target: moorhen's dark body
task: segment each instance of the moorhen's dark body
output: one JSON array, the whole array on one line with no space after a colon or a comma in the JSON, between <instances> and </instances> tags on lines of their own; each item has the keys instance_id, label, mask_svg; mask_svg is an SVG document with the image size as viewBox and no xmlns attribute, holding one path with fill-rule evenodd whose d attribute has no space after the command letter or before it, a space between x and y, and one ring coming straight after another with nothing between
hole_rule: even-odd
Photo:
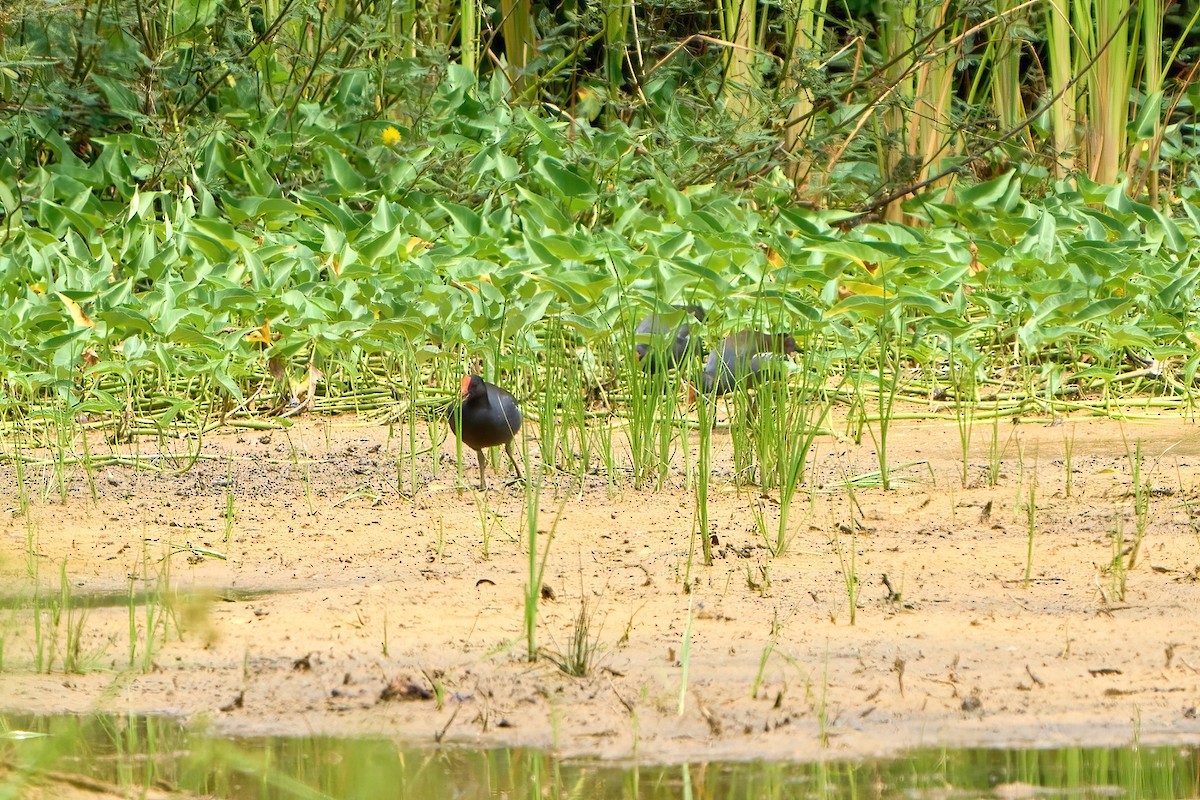
<instances>
[{"instance_id":1,"label":"moorhen's dark body","mask_svg":"<svg viewBox=\"0 0 1200 800\"><path fill-rule=\"evenodd\" d=\"M771 356L786 355L799 351L793 336L786 334L771 335L751 330L744 330L726 337L721 348L710 353L702 375L702 386L705 393L726 394L738 385L752 386L769 371Z\"/></svg>"},{"instance_id":2,"label":"moorhen's dark body","mask_svg":"<svg viewBox=\"0 0 1200 800\"><path fill-rule=\"evenodd\" d=\"M522 417L515 400L509 392L493 384L486 382L478 375L468 375L463 378L461 384L461 402L451 406L448 416L449 426L454 433L460 436L463 443L476 451L479 463L481 489L487 489L484 474L485 465L483 449L503 445L516 474L520 479L521 473L511 449L511 442L522 425Z\"/></svg>"},{"instance_id":3,"label":"moorhen's dark body","mask_svg":"<svg viewBox=\"0 0 1200 800\"><path fill-rule=\"evenodd\" d=\"M677 366L691 355L699 352L699 341L693 338L690 326L686 320L673 326L659 314L655 313L643 318L636 327L635 334L641 339L636 346L636 357L643 367L653 372L660 367L672 368ZM689 313L698 321L704 322L705 313L701 307L693 305L675 307Z\"/></svg>"}]
</instances>

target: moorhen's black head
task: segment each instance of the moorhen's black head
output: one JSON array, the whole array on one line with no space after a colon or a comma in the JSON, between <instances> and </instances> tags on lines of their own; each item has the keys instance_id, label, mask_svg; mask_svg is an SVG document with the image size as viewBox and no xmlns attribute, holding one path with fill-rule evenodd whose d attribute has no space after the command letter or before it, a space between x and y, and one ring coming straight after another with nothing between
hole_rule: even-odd
<instances>
[{"instance_id":1,"label":"moorhen's black head","mask_svg":"<svg viewBox=\"0 0 1200 800\"><path fill-rule=\"evenodd\" d=\"M486 397L486 386L481 376L474 374L470 374L463 377L460 386L462 401L481 396Z\"/></svg>"}]
</instances>

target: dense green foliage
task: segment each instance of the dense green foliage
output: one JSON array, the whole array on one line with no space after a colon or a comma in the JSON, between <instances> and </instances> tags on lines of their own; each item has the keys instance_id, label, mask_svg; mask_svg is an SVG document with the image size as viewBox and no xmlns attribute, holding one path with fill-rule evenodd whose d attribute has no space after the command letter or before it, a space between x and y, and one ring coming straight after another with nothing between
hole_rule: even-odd
<instances>
[{"instance_id":1,"label":"dense green foliage","mask_svg":"<svg viewBox=\"0 0 1200 800\"><path fill-rule=\"evenodd\" d=\"M610 385L620 371L638 316L666 303L697 302L712 309L703 332L710 345L739 325L787 329L824 354L821 375L850 375L867 363L889 371L921 367L923 391L975 401L988 381L1050 399L1107 388L1131 353L1169 361L1167 391L1190 391L1197 365L1190 338L1196 301L1195 212L1184 181L1168 212L1130 199L1124 188L996 159L986 180L917 193L907 201L905 223L866 222L853 212L797 208L789 158L769 130L711 110L716 78L693 53L642 77L640 101L617 113L570 115L553 104L512 103L512 82L479 76L449 57L454 38L429 38L433 18L406 17L391 6L291 3L246 6L191 0L173 5L79 3L53 11L40 0L21 0L0 12L2 98L11 113L0 121L0 365L2 410L11 417L31 400L51 400L62 410L195 426L214 413L277 411L305 380L324 398L383 386L384 397L409 397L415 381L449 384L468 354L488 356L488 370L520 370L524 396L536 394L552 364L579 373L572 384ZM866 197L885 180L877 153L859 150L829 173L825 202ZM532 65L544 100L572 101L590 96L555 83L553 66L579 32L567 25ZM816 103L825 115L853 124L856 105ZM667 9L656 35L665 43L686 15ZM601 93L610 112L622 104L615 75ZM1183 128L1176 125L1174 156L1191 169ZM808 150L824 148L815 128Z\"/></svg>"}]
</instances>

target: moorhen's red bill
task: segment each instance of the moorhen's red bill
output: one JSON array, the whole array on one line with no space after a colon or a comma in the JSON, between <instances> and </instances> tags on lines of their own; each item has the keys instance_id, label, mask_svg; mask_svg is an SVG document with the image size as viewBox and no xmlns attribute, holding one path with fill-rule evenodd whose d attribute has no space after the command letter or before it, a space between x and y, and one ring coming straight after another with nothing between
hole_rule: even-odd
<instances>
[{"instance_id":1,"label":"moorhen's red bill","mask_svg":"<svg viewBox=\"0 0 1200 800\"><path fill-rule=\"evenodd\" d=\"M666 368L674 368L690 356L700 351L699 342L692 337L689 324L682 320L677 326L673 326L659 314L655 313L643 318L636 327L635 334L640 340L636 345L636 358L642 366L652 372L663 366L664 359ZM702 323L706 314L701 307L693 305L675 307L679 310L687 312Z\"/></svg>"},{"instance_id":2,"label":"moorhen's red bill","mask_svg":"<svg viewBox=\"0 0 1200 800\"><path fill-rule=\"evenodd\" d=\"M738 385L752 386L769 371L771 358L761 357L767 355L786 355L799 351L793 336L786 334L768 334L752 330L744 330L726 337L721 348L710 353L702 375L702 385L705 393L726 394Z\"/></svg>"},{"instance_id":3,"label":"moorhen's red bill","mask_svg":"<svg viewBox=\"0 0 1200 800\"><path fill-rule=\"evenodd\" d=\"M522 417L515 400L509 392L493 384L486 382L478 375L468 375L463 377L461 384L461 402L451 406L448 416L449 426L464 444L476 451L479 463L481 491L487 489L484 475L485 463L483 449L503 445L516 474L520 479L521 473L511 449L511 442L522 425Z\"/></svg>"}]
</instances>

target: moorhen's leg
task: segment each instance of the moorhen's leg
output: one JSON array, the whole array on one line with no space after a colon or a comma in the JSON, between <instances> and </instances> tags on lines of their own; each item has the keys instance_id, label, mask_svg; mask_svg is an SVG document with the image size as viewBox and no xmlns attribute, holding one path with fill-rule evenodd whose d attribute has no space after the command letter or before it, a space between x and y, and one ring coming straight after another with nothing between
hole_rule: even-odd
<instances>
[{"instance_id":1,"label":"moorhen's leg","mask_svg":"<svg viewBox=\"0 0 1200 800\"><path fill-rule=\"evenodd\" d=\"M483 450L476 450L478 460L480 475L480 490L485 492L487 488L484 473L485 471L485 458Z\"/></svg>"},{"instance_id":2,"label":"moorhen's leg","mask_svg":"<svg viewBox=\"0 0 1200 800\"><path fill-rule=\"evenodd\" d=\"M504 446L505 451L508 456L518 479L522 479L522 474L511 449L511 442L506 442Z\"/></svg>"}]
</instances>

